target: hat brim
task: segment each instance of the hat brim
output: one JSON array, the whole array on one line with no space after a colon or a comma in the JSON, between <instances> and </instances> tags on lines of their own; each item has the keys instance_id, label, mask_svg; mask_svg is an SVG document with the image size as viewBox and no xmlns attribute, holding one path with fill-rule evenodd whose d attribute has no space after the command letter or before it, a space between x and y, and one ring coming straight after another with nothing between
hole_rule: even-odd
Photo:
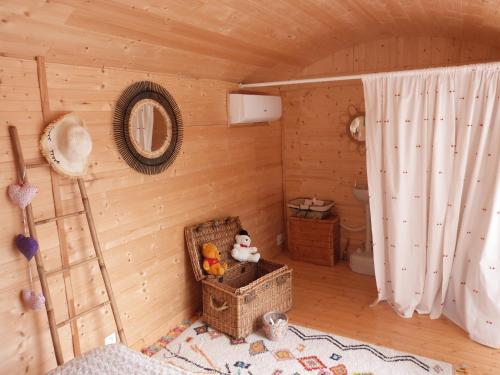
<instances>
[{"instance_id":1,"label":"hat brim","mask_svg":"<svg viewBox=\"0 0 500 375\"><path fill-rule=\"evenodd\" d=\"M46 127L40 139L40 149L42 154L55 171L67 177L81 177L85 175L87 171L89 162L89 157L88 157L81 161L76 162L68 160L59 150L57 143L58 136L63 127L72 124L76 124L85 128L84 123L80 117L73 113L68 113Z\"/></svg>"}]
</instances>

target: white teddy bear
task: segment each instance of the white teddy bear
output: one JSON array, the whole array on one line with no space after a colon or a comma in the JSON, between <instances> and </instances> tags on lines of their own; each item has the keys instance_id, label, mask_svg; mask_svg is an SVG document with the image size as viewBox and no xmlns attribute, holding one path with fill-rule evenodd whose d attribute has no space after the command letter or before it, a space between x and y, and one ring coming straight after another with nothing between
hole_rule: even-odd
<instances>
[{"instance_id":1,"label":"white teddy bear","mask_svg":"<svg viewBox=\"0 0 500 375\"><path fill-rule=\"evenodd\" d=\"M247 231L242 229L235 237L236 242L234 245L231 253L233 258L241 262L245 261L254 262L258 262L260 258L260 254L256 247L250 247L251 240L249 235Z\"/></svg>"}]
</instances>

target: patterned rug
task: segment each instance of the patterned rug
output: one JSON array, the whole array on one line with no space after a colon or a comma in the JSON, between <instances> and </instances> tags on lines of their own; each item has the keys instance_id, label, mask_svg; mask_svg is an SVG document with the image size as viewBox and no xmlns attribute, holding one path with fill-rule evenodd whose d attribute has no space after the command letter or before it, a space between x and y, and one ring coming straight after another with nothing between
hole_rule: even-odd
<instances>
[{"instance_id":1,"label":"patterned rug","mask_svg":"<svg viewBox=\"0 0 500 375\"><path fill-rule=\"evenodd\" d=\"M197 374L244 375L391 375L435 374L444 375L452 375L452 366L447 363L378 346L330 334L296 325L290 326L286 336L278 342L268 341L260 330L243 339L235 340L211 328L199 320L188 327L184 325L174 333L176 338L171 337L170 343L156 345L154 349L143 351L153 357Z\"/></svg>"}]
</instances>

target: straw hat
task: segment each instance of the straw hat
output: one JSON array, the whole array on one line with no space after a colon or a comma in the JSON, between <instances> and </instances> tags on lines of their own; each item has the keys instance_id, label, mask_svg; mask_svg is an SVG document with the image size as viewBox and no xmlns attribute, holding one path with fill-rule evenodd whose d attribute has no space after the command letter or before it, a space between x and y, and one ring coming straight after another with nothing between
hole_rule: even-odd
<instances>
[{"instance_id":1,"label":"straw hat","mask_svg":"<svg viewBox=\"0 0 500 375\"><path fill-rule=\"evenodd\" d=\"M52 167L59 173L69 177L79 177L84 175L87 169L90 154L92 150L92 141L90 135L86 129L82 120L75 113L70 113L60 118L46 127L40 141L40 145L41 151Z\"/></svg>"}]
</instances>

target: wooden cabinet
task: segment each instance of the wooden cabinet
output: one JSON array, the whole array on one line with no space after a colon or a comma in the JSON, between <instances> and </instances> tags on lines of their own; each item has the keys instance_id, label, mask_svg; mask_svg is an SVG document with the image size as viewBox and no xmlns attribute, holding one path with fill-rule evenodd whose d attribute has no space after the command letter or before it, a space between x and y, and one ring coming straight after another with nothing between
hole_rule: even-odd
<instances>
[{"instance_id":1,"label":"wooden cabinet","mask_svg":"<svg viewBox=\"0 0 500 375\"><path fill-rule=\"evenodd\" d=\"M288 248L292 259L322 265L332 266L339 260L340 250L340 232L339 217L335 216L331 218L322 220L289 217L288 224Z\"/></svg>"}]
</instances>

